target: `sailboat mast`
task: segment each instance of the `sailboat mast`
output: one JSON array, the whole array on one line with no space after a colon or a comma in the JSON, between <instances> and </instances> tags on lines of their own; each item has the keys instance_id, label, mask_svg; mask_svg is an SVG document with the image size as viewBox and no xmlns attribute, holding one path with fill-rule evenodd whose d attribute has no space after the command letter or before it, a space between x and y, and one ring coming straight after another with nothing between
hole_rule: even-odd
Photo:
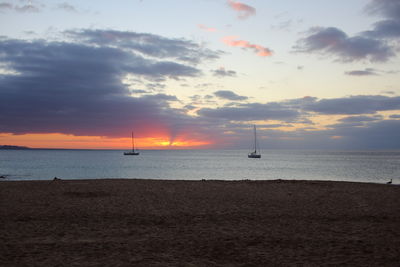
<instances>
[{"instance_id":1,"label":"sailboat mast","mask_svg":"<svg viewBox=\"0 0 400 267\"><path fill-rule=\"evenodd\" d=\"M255 149L255 154L257 151L257 142L256 139L257 141L256 137L257 139L256 134L256 127L254 124L254 143L255 141L254 145Z\"/></svg>"},{"instance_id":2,"label":"sailboat mast","mask_svg":"<svg viewBox=\"0 0 400 267\"><path fill-rule=\"evenodd\" d=\"M133 136L133 131L132 134L132 152L136 151L135 150L135 142Z\"/></svg>"}]
</instances>

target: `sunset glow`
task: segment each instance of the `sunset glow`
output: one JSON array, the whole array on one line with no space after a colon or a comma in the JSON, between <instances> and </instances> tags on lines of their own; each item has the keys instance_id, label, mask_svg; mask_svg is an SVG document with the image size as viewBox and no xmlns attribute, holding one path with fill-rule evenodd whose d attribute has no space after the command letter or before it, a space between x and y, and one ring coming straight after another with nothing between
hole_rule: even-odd
<instances>
[{"instance_id":1,"label":"sunset glow","mask_svg":"<svg viewBox=\"0 0 400 267\"><path fill-rule=\"evenodd\" d=\"M109 138L97 136L79 136L59 134L26 134L22 135L0 134L0 144L4 144L21 146L25 146L33 148L47 148L54 149L58 148L73 149L125 149L129 150L131 147L131 138ZM187 148L200 148L213 144L209 141L177 139L171 142L169 137L144 137L140 138L135 138L135 147L139 149L169 149L180 148L178 149Z\"/></svg>"}]
</instances>

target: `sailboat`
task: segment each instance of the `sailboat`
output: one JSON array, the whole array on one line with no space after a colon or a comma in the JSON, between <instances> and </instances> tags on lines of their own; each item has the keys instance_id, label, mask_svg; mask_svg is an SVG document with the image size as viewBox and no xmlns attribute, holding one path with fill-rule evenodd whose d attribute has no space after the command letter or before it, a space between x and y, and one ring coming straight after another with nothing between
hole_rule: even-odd
<instances>
[{"instance_id":1,"label":"sailboat","mask_svg":"<svg viewBox=\"0 0 400 267\"><path fill-rule=\"evenodd\" d=\"M139 152L137 151L135 151L134 142L134 134L132 131L132 151L126 152L124 152L124 155L139 155Z\"/></svg>"},{"instance_id":2,"label":"sailboat","mask_svg":"<svg viewBox=\"0 0 400 267\"><path fill-rule=\"evenodd\" d=\"M261 155L259 151L257 153L257 140L256 131L256 127L254 124L254 151L248 154L248 158L261 158Z\"/></svg>"}]
</instances>

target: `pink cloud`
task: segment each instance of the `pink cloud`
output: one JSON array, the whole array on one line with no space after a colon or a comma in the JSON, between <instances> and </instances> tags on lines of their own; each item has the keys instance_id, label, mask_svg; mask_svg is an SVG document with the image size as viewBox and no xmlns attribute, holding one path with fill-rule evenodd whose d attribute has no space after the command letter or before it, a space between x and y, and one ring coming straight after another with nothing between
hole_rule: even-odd
<instances>
[{"instance_id":1,"label":"pink cloud","mask_svg":"<svg viewBox=\"0 0 400 267\"><path fill-rule=\"evenodd\" d=\"M273 52L268 48L264 47L260 45L255 44L251 44L250 42L243 40L237 40L238 37L236 36L227 36L222 39L223 42L229 46L247 48L252 49L253 51L257 53L257 55L264 57L269 56L271 56Z\"/></svg>"},{"instance_id":2,"label":"pink cloud","mask_svg":"<svg viewBox=\"0 0 400 267\"><path fill-rule=\"evenodd\" d=\"M256 9L248 5L238 2L232 0L228 0L228 5L233 9L237 11L238 11L238 17L242 19L245 19L252 15L255 15L256 13Z\"/></svg>"},{"instance_id":3,"label":"pink cloud","mask_svg":"<svg viewBox=\"0 0 400 267\"><path fill-rule=\"evenodd\" d=\"M216 28L208 27L202 24L199 24L198 27L203 30L210 32L216 32L217 30Z\"/></svg>"}]
</instances>

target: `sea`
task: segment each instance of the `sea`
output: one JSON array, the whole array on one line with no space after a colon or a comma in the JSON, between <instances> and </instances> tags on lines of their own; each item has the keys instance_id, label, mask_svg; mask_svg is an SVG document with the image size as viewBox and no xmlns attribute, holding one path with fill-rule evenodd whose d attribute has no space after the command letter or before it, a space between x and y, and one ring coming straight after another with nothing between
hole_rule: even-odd
<instances>
[{"instance_id":1,"label":"sea","mask_svg":"<svg viewBox=\"0 0 400 267\"><path fill-rule=\"evenodd\" d=\"M321 151L299 150L264 150L261 159L248 159L248 150L141 150L139 156L125 156L121 150L38 150L0 150L0 176L4 176L3 180L50 180L56 177L63 179L134 178L147 179L183 180L274 180L278 179L291 180L325 180L384 183L393 178L393 183L400 184L400 151Z\"/></svg>"}]
</instances>

